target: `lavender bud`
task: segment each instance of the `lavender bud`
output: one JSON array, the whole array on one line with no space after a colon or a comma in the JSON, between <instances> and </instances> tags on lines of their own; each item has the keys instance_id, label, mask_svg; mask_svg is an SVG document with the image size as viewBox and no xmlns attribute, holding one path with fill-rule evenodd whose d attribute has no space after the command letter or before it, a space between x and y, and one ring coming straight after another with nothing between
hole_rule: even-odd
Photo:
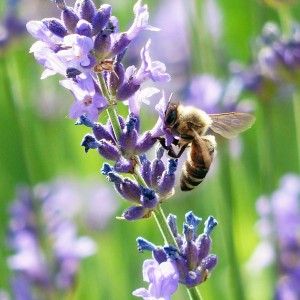
<instances>
[{"instance_id":1,"label":"lavender bud","mask_svg":"<svg viewBox=\"0 0 300 300\"><path fill-rule=\"evenodd\" d=\"M131 159L127 159L121 156L116 162L114 166L114 168L117 172L124 173L129 173L133 174L136 163L135 161Z\"/></svg>"},{"instance_id":2,"label":"lavender bud","mask_svg":"<svg viewBox=\"0 0 300 300\"><path fill-rule=\"evenodd\" d=\"M121 183L122 185L123 179L123 178L115 172L108 172L107 175L107 180L111 182L115 183L115 186L120 186Z\"/></svg>"},{"instance_id":3,"label":"lavender bud","mask_svg":"<svg viewBox=\"0 0 300 300\"><path fill-rule=\"evenodd\" d=\"M156 159L152 161L151 166L151 185L153 188L157 188L158 182L163 173L165 169L165 167L163 163L160 159Z\"/></svg>"},{"instance_id":4,"label":"lavender bud","mask_svg":"<svg viewBox=\"0 0 300 300\"><path fill-rule=\"evenodd\" d=\"M81 74L82 72L73 67L68 67L66 70L66 77L69 78L75 79L76 77L77 76Z\"/></svg>"},{"instance_id":5,"label":"lavender bud","mask_svg":"<svg viewBox=\"0 0 300 300\"><path fill-rule=\"evenodd\" d=\"M112 10L111 5L107 4L102 4L99 9L96 13L91 23L93 27L93 35L94 35L98 34L101 30L108 22L111 15Z\"/></svg>"},{"instance_id":6,"label":"lavender bud","mask_svg":"<svg viewBox=\"0 0 300 300\"><path fill-rule=\"evenodd\" d=\"M185 281L185 279L188 273L188 268L186 260L181 256L179 256L172 261L175 263L179 276L179 277L181 281Z\"/></svg>"},{"instance_id":7,"label":"lavender bud","mask_svg":"<svg viewBox=\"0 0 300 300\"><path fill-rule=\"evenodd\" d=\"M199 262L203 259L209 254L211 247L211 238L208 236L204 234L203 234L199 236L198 237L195 242L197 246L198 250L198 260Z\"/></svg>"},{"instance_id":8,"label":"lavender bud","mask_svg":"<svg viewBox=\"0 0 300 300\"><path fill-rule=\"evenodd\" d=\"M120 193L122 197L130 201L133 201L137 203L140 203L141 193L141 188L139 184L138 184L134 181L128 178L125 178L121 186L121 191Z\"/></svg>"},{"instance_id":9,"label":"lavender bud","mask_svg":"<svg viewBox=\"0 0 300 300\"><path fill-rule=\"evenodd\" d=\"M151 170L150 165L151 167L151 162L147 159L146 155L142 155L138 158L140 158L140 162L141 164L140 169L141 175L146 183L147 185L147 186L151 187Z\"/></svg>"},{"instance_id":10,"label":"lavender bud","mask_svg":"<svg viewBox=\"0 0 300 300\"><path fill-rule=\"evenodd\" d=\"M175 183L175 174L174 174L177 168L177 164L178 160L176 159L169 159L168 170L169 171L164 171L158 183L158 191L159 195L163 197L166 196L171 193Z\"/></svg>"},{"instance_id":11,"label":"lavender bud","mask_svg":"<svg viewBox=\"0 0 300 300\"><path fill-rule=\"evenodd\" d=\"M154 190L149 189L147 188L141 187L141 191L142 193L141 198L141 202L142 206L146 208L151 209L155 208L158 202L158 198Z\"/></svg>"},{"instance_id":12,"label":"lavender bud","mask_svg":"<svg viewBox=\"0 0 300 300\"><path fill-rule=\"evenodd\" d=\"M128 122L126 122L126 124L125 131L122 132L120 138L119 142L124 156L131 157L135 148L136 142L137 142L138 134L136 130L135 129L135 124L137 120L136 118L132 117L131 116Z\"/></svg>"},{"instance_id":13,"label":"lavender bud","mask_svg":"<svg viewBox=\"0 0 300 300\"><path fill-rule=\"evenodd\" d=\"M75 10L75 11L79 17L80 18L85 20L91 23L91 22L95 15L96 11L95 5L94 4L92 0L77 0L74 6Z\"/></svg>"},{"instance_id":14,"label":"lavender bud","mask_svg":"<svg viewBox=\"0 0 300 300\"><path fill-rule=\"evenodd\" d=\"M80 20L77 24L76 29L76 33L80 35L88 37L92 37L92 27L90 23L84 20Z\"/></svg>"},{"instance_id":15,"label":"lavender bud","mask_svg":"<svg viewBox=\"0 0 300 300\"><path fill-rule=\"evenodd\" d=\"M218 260L218 259L217 255L213 254L210 254L210 255L203 259L200 265L200 268L203 270L201 271L207 270L209 274L217 264Z\"/></svg>"},{"instance_id":16,"label":"lavender bud","mask_svg":"<svg viewBox=\"0 0 300 300\"><path fill-rule=\"evenodd\" d=\"M174 237L177 237L178 236L177 219L176 215L170 214L169 214L167 218L167 221L170 228Z\"/></svg>"},{"instance_id":17,"label":"lavender bud","mask_svg":"<svg viewBox=\"0 0 300 300\"><path fill-rule=\"evenodd\" d=\"M191 270L193 271L189 271L185 278L185 285L188 287L192 287L196 286L200 284L202 280L202 276L199 271L197 271Z\"/></svg>"},{"instance_id":18,"label":"lavender bud","mask_svg":"<svg viewBox=\"0 0 300 300\"><path fill-rule=\"evenodd\" d=\"M144 250L149 251L155 251L153 250L157 247L154 244L141 237L138 237L136 240L138 244L138 251L141 253L143 253Z\"/></svg>"},{"instance_id":19,"label":"lavender bud","mask_svg":"<svg viewBox=\"0 0 300 300\"><path fill-rule=\"evenodd\" d=\"M183 255L186 257L187 261L187 265L189 270L193 270L197 267L198 263L198 254L197 247L194 241L192 240L191 240L184 245L182 251Z\"/></svg>"},{"instance_id":20,"label":"lavender bud","mask_svg":"<svg viewBox=\"0 0 300 300\"><path fill-rule=\"evenodd\" d=\"M183 233L187 242L191 242L193 240L194 236L194 227L185 223L183 225Z\"/></svg>"},{"instance_id":21,"label":"lavender bud","mask_svg":"<svg viewBox=\"0 0 300 300\"><path fill-rule=\"evenodd\" d=\"M67 9L66 4L64 0L53 0L53 1L57 6L59 9L63 10Z\"/></svg>"},{"instance_id":22,"label":"lavender bud","mask_svg":"<svg viewBox=\"0 0 300 300\"><path fill-rule=\"evenodd\" d=\"M99 141L99 145L98 150L99 154L105 158L106 159L116 161L120 158L121 154L119 150L115 145L110 142L106 140L103 139Z\"/></svg>"},{"instance_id":23,"label":"lavender bud","mask_svg":"<svg viewBox=\"0 0 300 300\"><path fill-rule=\"evenodd\" d=\"M129 221L140 219L144 217L148 212L148 209L146 209L142 206L133 206L124 211L122 215L123 218Z\"/></svg>"},{"instance_id":24,"label":"lavender bud","mask_svg":"<svg viewBox=\"0 0 300 300\"><path fill-rule=\"evenodd\" d=\"M136 85L131 81L133 80L129 80L121 85L116 94L116 100L121 101L123 101L127 99L133 95L139 90L140 86L141 85Z\"/></svg>"},{"instance_id":25,"label":"lavender bud","mask_svg":"<svg viewBox=\"0 0 300 300\"><path fill-rule=\"evenodd\" d=\"M123 52L127 47L130 43L131 42L128 38L127 34L125 33L123 33L119 35L119 36L116 40L112 46L110 54L112 56L114 56L118 54Z\"/></svg>"},{"instance_id":26,"label":"lavender bud","mask_svg":"<svg viewBox=\"0 0 300 300\"><path fill-rule=\"evenodd\" d=\"M75 33L75 29L77 24L79 20L79 18L71 7L67 7L69 8L64 9L61 14L61 19L65 27L68 31L68 32L72 34Z\"/></svg>"},{"instance_id":27,"label":"lavender bud","mask_svg":"<svg viewBox=\"0 0 300 300\"><path fill-rule=\"evenodd\" d=\"M207 220L206 220L204 224L205 226L204 230L204 234L208 235L209 236L214 228L218 223L216 219L212 216L209 216Z\"/></svg>"},{"instance_id":28,"label":"lavender bud","mask_svg":"<svg viewBox=\"0 0 300 300\"><path fill-rule=\"evenodd\" d=\"M156 143L156 139L152 137L151 133L152 132L148 131L144 133L138 138L138 139L136 144L135 153L139 155L144 153L151 149L154 145Z\"/></svg>"},{"instance_id":29,"label":"lavender bud","mask_svg":"<svg viewBox=\"0 0 300 300\"><path fill-rule=\"evenodd\" d=\"M113 66L114 72L111 72L109 73L108 82L109 89L112 95L115 95L117 90L123 82L124 80L125 74L125 70L123 64L119 63L115 63Z\"/></svg>"},{"instance_id":30,"label":"lavender bud","mask_svg":"<svg viewBox=\"0 0 300 300\"><path fill-rule=\"evenodd\" d=\"M185 219L188 225L193 226L194 230L195 235L199 224L202 220L203 219L198 217L191 211L189 211L189 212L185 214Z\"/></svg>"},{"instance_id":31,"label":"lavender bud","mask_svg":"<svg viewBox=\"0 0 300 300\"><path fill-rule=\"evenodd\" d=\"M50 32L57 36L62 38L66 36L68 33L66 29L63 25L61 21L59 19L53 18L47 18L42 20L43 24L50 30Z\"/></svg>"},{"instance_id":32,"label":"lavender bud","mask_svg":"<svg viewBox=\"0 0 300 300\"><path fill-rule=\"evenodd\" d=\"M97 149L99 146L99 144L94 137L89 134L85 135L81 143L81 146L85 147L85 151L86 153L90 150L88 149Z\"/></svg>"},{"instance_id":33,"label":"lavender bud","mask_svg":"<svg viewBox=\"0 0 300 300\"><path fill-rule=\"evenodd\" d=\"M101 60L107 57L111 47L111 39L110 34L104 34L103 32L99 32L94 41L94 46L95 54L99 60Z\"/></svg>"},{"instance_id":34,"label":"lavender bud","mask_svg":"<svg viewBox=\"0 0 300 300\"><path fill-rule=\"evenodd\" d=\"M93 133L96 139L99 140L104 139L110 142L114 142L112 135L111 135L106 126L104 126L100 123L94 123L93 129Z\"/></svg>"},{"instance_id":35,"label":"lavender bud","mask_svg":"<svg viewBox=\"0 0 300 300\"><path fill-rule=\"evenodd\" d=\"M101 174L106 175L108 175L109 172L113 172L113 168L107 163L104 163L101 170Z\"/></svg>"}]
</instances>

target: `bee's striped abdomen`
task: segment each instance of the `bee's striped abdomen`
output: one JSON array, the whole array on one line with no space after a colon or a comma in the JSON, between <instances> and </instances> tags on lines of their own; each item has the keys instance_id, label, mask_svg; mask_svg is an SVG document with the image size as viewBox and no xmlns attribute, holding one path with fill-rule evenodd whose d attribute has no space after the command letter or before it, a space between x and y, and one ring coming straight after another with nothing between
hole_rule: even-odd
<instances>
[{"instance_id":1,"label":"bee's striped abdomen","mask_svg":"<svg viewBox=\"0 0 300 300\"><path fill-rule=\"evenodd\" d=\"M208 139L202 138L198 136L192 141L190 151L188 152L187 159L184 163L180 181L181 189L183 191L189 191L193 189L201 183L204 179L209 169L212 162L214 153L215 145L215 140Z\"/></svg>"}]
</instances>

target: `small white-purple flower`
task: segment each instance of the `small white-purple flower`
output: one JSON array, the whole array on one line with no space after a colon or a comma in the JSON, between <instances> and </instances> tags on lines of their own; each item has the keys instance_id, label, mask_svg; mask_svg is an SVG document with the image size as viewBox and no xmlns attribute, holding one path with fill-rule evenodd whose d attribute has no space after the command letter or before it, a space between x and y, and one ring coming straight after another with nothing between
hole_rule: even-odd
<instances>
[{"instance_id":1,"label":"small white-purple flower","mask_svg":"<svg viewBox=\"0 0 300 300\"><path fill-rule=\"evenodd\" d=\"M178 282L179 278L177 270L174 266L170 261L162 262L160 265L156 260L150 259L144 261L143 268L143 280L149 283L148 289L144 288L140 288L134 291L132 295L148 300L167 300L171 299L171 295L175 293L178 287Z\"/></svg>"},{"instance_id":2,"label":"small white-purple flower","mask_svg":"<svg viewBox=\"0 0 300 300\"><path fill-rule=\"evenodd\" d=\"M148 88L138 90L136 93L127 100L122 103L127 104L128 104L129 108L129 111L135 115L135 116L139 116L139 114L142 103L144 103L148 105L150 104L150 102L149 98L158 93L160 91L156 88L152 87L148 87Z\"/></svg>"},{"instance_id":3,"label":"small white-purple flower","mask_svg":"<svg viewBox=\"0 0 300 300\"><path fill-rule=\"evenodd\" d=\"M105 108L107 104L107 101L96 89L94 81L91 75L87 73L83 73L78 76L76 81L70 80L64 80L60 81L61 85L70 90L73 94L75 98L75 101L71 107L69 113L69 117L72 119L80 117L82 114L86 114L88 118L95 122L98 118L98 115L100 110Z\"/></svg>"},{"instance_id":4,"label":"small white-purple flower","mask_svg":"<svg viewBox=\"0 0 300 300\"><path fill-rule=\"evenodd\" d=\"M147 5L141 5L142 1L143 0L138 0L133 9L135 16L134 22L127 32L127 37L129 40L133 40L139 33L142 30L158 31L161 29L152 26L148 24L149 14Z\"/></svg>"},{"instance_id":5,"label":"small white-purple flower","mask_svg":"<svg viewBox=\"0 0 300 300\"><path fill-rule=\"evenodd\" d=\"M94 46L93 40L89 37L83 36L76 34L71 34L73 35L68 35L64 37L64 41L63 41L65 49L59 51L57 55L64 58L68 62L68 66L76 68L81 69L85 67L93 66L95 61L91 55L90 56L90 52Z\"/></svg>"},{"instance_id":6,"label":"small white-purple flower","mask_svg":"<svg viewBox=\"0 0 300 300\"><path fill-rule=\"evenodd\" d=\"M146 81L146 80L150 79L155 82L165 82L169 81L171 77L170 76L166 71L166 65L159 61L152 61L149 53L149 49L151 44L151 40L148 40L148 41L143 49L142 47L141 53L142 63L140 68L136 73L133 78L133 82L135 85L139 85Z\"/></svg>"}]
</instances>

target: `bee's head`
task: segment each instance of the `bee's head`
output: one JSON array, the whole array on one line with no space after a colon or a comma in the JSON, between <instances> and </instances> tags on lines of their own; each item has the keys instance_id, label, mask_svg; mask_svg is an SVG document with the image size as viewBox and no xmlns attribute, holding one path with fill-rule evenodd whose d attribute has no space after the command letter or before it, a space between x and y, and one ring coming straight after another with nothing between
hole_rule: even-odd
<instances>
[{"instance_id":1,"label":"bee's head","mask_svg":"<svg viewBox=\"0 0 300 300\"><path fill-rule=\"evenodd\" d=\"M165 117L164 122L166 127L170 128L173 127L177 120L178 116L178 104L174 103L171 103L169 100L165 113Z\"/></svg>"}]
</instances>

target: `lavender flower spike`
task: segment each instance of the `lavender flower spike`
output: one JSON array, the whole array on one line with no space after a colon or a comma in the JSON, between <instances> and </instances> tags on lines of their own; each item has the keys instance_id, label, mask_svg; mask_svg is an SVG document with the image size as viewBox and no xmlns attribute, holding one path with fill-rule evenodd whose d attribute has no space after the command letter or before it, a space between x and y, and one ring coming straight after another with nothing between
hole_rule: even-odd
<instances>
[{"instance_id":1,"label":"lavender flower spike","mask_svg":"<svg viewBox=\"0 0 300 300\"><path fill-rule=\"evenodd\" d=\"M145 299L160 299L169 300L171 299L171 295L175 293L178 287L178 280L179 278L178 273L172 262L169 261L163 262L160 265L156 260L150 259L144 261L143 268L143 280L149 283L149 289L141 288L134 290L133 295L138 297L142 297Z\"/></svg>"}]
</instances>

